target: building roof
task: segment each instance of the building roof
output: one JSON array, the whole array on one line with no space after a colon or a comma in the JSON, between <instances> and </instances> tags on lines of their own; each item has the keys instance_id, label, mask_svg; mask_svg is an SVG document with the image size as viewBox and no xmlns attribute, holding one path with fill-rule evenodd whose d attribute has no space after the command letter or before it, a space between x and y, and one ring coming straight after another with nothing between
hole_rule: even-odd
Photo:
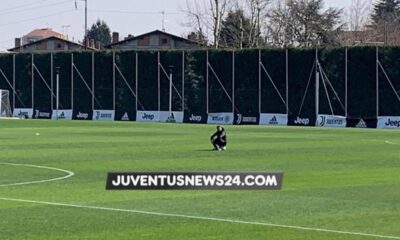
<instances>
[{"instance_id":1,"label":"building roof","mask_svg":"<svg viewBox=\"0 0 400 240\"><path fill-rule=\"evenodd\" d=\"M27 34L28 35L22 36L25 38L30 38L34 37L45 38L52 37L52 36L60 38L65 39L65 36L62 34L54 31L50 28L43 28L41 29L36 29Z\"/></svg>"},{"instance_id":2,"label":"building roof","mask_svg":"<svg viewBox=\"0 0 400 240\"><path fill-rule=\"evenodd\" d=\"M189 43L190 44L195 44L197 45L198 43L188 39L174 35L170 33L159 30L156 30L149 32L136 36L129 37L123 40L116 43L112 43L103 47L108 48L109 48L113 46L118 45L131 41L136 40L148 35L159 34L163 34L171 37L178 40Z\"/></svg>"},{"instance_id":3,"label":"building roof","mask_svg":"<svg viewBox=\"0 0 400 240\"><path fill-rule=\"evenodd\" d=\"M85 46L79 43L78 43L71 41L59 37L53 36L49 36L51 37L44 38L37 41L22 45L19 47L15 47L7 50L10 51L12 51L10 52L17 50L21 48L23 49L23 48L27 47L44 42L44 41L53 40L58 40L69 43L70 44L84 48ZM93 48L88 47L88 49L92 50L96 50Z\"/></svg>"}]
</instances>

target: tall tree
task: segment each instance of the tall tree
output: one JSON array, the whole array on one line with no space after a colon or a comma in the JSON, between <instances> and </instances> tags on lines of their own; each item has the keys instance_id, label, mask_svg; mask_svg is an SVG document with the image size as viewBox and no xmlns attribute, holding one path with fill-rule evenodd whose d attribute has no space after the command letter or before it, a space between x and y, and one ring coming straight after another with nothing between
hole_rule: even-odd
<instances>
[{"instance_id":1,"label":"tall tree","mask_svg":"<svg viewBox=\"0 0 400 240\"><path fill-rule=\"evenodd\" d=\"M377 35L373 37L375 41L383 42L387 45L392 45L400 43L400 17L399 19L400 13L400 1L396 0L381 0L375 4L371 16L373 23L371 27L376 34Z\"/></svg>"},{"instance_id":2,"label":"tall tree","mask_svg":"<svg viewBox=\"0 0 400 240\"><path fill-rule=\"evenodd\" d=\"M202 32L198 31L197 32L193 31L188 34L187 38L192 41L198 43L199 46L207 46L207 40L205 36L204 36Z\"/></svg>"},{"instance_id":3,"label":"tall tree","mask_svg":"<svg viewBox=\"0 0 400 240\"><path fill-rule=\"evenodd\" d=\"M394 21L397 17L399 12L400 2L397 0L381 0L375 4L373 10L372 16L371 17L374 23L374 24L378 25L379 24L383 21Z\"/></svg>"},{"instance_id":4,"label":"tall tree","mask_svg":"<svg viewBox=\"0 0 400 240\"><path fill-rule=\"evenodd\" d=\"M250 40L250 46L253 47L259 47L261 38L261 26L262 22L267 16L268 10L270 10L266 7L273 1L271 0L246 0L250 14L249 16L251 25L250 28L249 38Z\"/></svg>"},{"instance_id":5,"label":"tall tree","mask_svg":"<svg viewBox=\"0 0 400 240\"><path fill-rule=\"evenodd\" d=\"M270 10L269 5L274 0L232 0L234 4L233 3L234 9L230 11L241 11L248 21L249 22L249 26L247 34L248 42L248 47L259 47L262 39L261 37L262 33L262 27L265 23L265 18L266 20L269 10Z\"/></svg>"},{"instance_id":6,"label":"tall tree","mask_svg":"<svg viewBox=\"0 0 400 240\"><path fill-rule=\"evenodd\" d=\"M212 47L218 48L219 46L221 27L222 29L222 21L225 16L228 9L229 0L197 0L193 2L188 0L186 2L186 9L184 9L188 17L188 23L192 25L195 29L195 32L201 32L207 39L212 39ZM208 30L206 34L205 32L204 28ZM213 36L209 38L208 35Z\"/></svg>"},{"instance_id":7,"label":"tall tree","mask_svg":"<svg viewBox=\"0 0 400 240\"><path fill-rule=\"evenodd\" d=\"M188 35L191 39L192 40L198 40L202 39L206 40L207 38L206 34L207 34L204 30L206 27L206 20L204 16L205 12L203 8L203 4L202 6L199 1L186 0L186 8L182 9L185 12L187 16L186 22L184 24L185 26L193 29L193 31Z\"/></svg>"},{"instance_id":8,"label":"tall tree","mask_svg":"<svg viewBox=\"0 0 400 240\"><path fill-rule=\"evenodd\" d=\"M234 11L230 11L227 16L222 23L222 27L220 37L220 45L225 47L238 48L246 48L250 47L250 35L252 30L251 27L250 19L245 16L242 10L236 10Z\"/></svg>"},{"instance_id":9,"label":"tall tree","mask_svg":"<svg viewBox=\"0 0 400 240\"><path fill-rule=\"evenodd\" d=\"M311 47L316 46L327 46L338 45L338 36L344 25L341 22L342 9L329 8L324 11L323 0L292 0L286 2L286 6L282 7L280 6L270 14L269 29L271 36L270 40L272 45L285 46Z\"/></svg>"},{"instance_id":10,"label":"tall tree","mask_svg":"<svg viewBox=\"0 0 400 240\"><path fill-rule=\"evenodd\" d=\"M210 10L212 15L213 23L213 31L214 47L217 48L219 47L220 35L222 24L222 20L226 12L228 3L228 0L209 0L210 4Z\"/></svg>"},{"instance_id":11,"label":"tall tree","mask_svg":"<svg viewBox=\"0 0 400 240\"><path fill-rule=\"evenodd\" d=\"M102 46L106 45L111 43L111 32L109 27L106 23L105 21L98 19L95 24L94 23L88 31L88 40L93 39L97 42L100 42Z\"/></svg>"},{"instance_id":12,"label":"tall tree","mask_svg":"<svg viewBox=\"0 0 400 240\"><path fill-rule=\"evenodd\" d=\"M352 31L359 31L364 30L365 27L369 21L369 13L371 4L371 0L352 0L351 3L350 7L348 10L348 20L347 18L348 28Z\"/></svg>"},{"instance_id":13,"label":"tall tree","mask_svg":"<svg viewBox=\"0 0 400 240\"><path fill-rule=\"evenodd\" d=\"M375 31L370 31L368 28L371 26L370 13L372 6L371 0L351 0L351 6L347 9L346 14L346 31L341 34L341 45L351 46L358 45L374 41L371 38Z\"/></svg>"}]
</instances>

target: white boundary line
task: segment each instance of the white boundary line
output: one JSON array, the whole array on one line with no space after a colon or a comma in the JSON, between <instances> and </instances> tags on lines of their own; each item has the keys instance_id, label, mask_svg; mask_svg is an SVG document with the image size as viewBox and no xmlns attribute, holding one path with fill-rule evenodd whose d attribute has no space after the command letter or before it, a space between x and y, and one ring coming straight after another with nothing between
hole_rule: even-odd
<instances>
[{"instance_id":1,"label":"white boundary line","mask_svg":"<svg viewBox=\"0 0 400 240\"><path fill-rule=\"evenodd\" d=\"M0 200L18 202L38 204L46 205L67 207L88 209L120 212L140 214L157 216L166 217L171 217L191 219L197 220L212 221L231 223L263 226L281 228L309 231L330 233L346 235L352 235L366 237L370 237L386 239L393 239L400 240L400 237L384 235L356 232L333 230L320 228L304 227L300 226L286 225L270 223L259 222L243 221L239 220L218 218L187 215L168 213L155 212L138 210L130 209L124 209L107 207L93 206L72 204L51 202L19 199L9 198L4 198L0 197Z\"/></svg>"},{"instance_id":2,"label":"white boundary line","mask_svg":"<svg viewBox=\"0 0 400 240\"><path fill-rule=\"evenodd\" d=\"M0 165L20 166L27 167L38 168L43 169L47 169L61 172L68 173L65 176L51 179L41 180L25 182L16 183L8 184L1 184L0 187L17 186L24 185L37 184L50 182L62 180L69 178L75 175L75 173L71 171L66 170L57 168L42 166L27 164L6 163L5 163L0 163Z\"/></svg>"},{"instance_id":3,"label":"white boundary line","mask_svg":"<svg viewBox=\"0 0 400 240\"><path fill-rule=\"evenodd\" d=\"M400 145L400 144L394 143L389 141L385 141L386 144L395 145Z\"/></svg>"}]
</instances>

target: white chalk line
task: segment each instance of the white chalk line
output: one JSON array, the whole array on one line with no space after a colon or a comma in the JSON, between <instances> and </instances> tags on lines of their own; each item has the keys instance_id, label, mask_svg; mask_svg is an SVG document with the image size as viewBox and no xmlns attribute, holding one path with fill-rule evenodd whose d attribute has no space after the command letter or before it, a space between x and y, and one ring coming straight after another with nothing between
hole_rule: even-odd
<instances>
[{"instance_id":1,"label":"white chalk line","mask_svg":"<svg viewBox=\"0 0 400 240\"><path fill-rule=\"evenodd\" d=\"M390 141L385 141L385 143L392 145L400 145L400 144L394 143Z\"/></svg>"},{"instance_id":2,"label":"white chalk line","mask_svg":"<svg viewBox=\"0 0 400 240\"><path fill-rule=\"evenodd\" d=\"M51 202L20 199L10 198L6 198L0 197L0 200L18 202L38 204L56 206L79 208L98 210L110 211L130 213L149 215L165 217L171 217L210 221L222 222L239 224L254 225L271 227L291 229L308 231L331 233L339 234L352 235L366 237L371 237L385 239L395 239L399 240L400 237L394 236L374 234L355 232L335 230L319 228L305 227L299 226L278 224L261 222L243 221L239 220L219 218L177 214L171 213L166 213L146 211L130 209L125 209L106 207L72 204Z\"/></svg>"},{"instance_id":3,"label":"white chalk line","mask_svg":"<svg viewBox=\"0 0 400 240\"><path fill-rule=\"evenodd\" d=\"M0 187L18 186L23 185L37 184L50 182L63 180L71 177L75 175L75 173L71 171L66 170L57 168L43 166L28 164L4 163L6 162L2 163L0 163L0 165L4 165L29 167L36 168L52 170L66 173L67 175L61 177L49 179L33 181L23 182L7 184L1 184Z\"/></svg>"}]
</instances>

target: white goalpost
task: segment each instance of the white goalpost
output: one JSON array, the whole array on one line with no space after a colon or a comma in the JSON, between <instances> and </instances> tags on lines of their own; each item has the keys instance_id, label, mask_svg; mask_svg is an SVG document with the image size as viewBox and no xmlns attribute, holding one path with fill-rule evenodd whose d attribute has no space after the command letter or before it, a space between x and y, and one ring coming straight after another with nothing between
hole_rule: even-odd
<instances>
[{"instance_id":1,"label":"white goalpost","mask_svg":"<svg viewBox=\"0 0 400 240\"><path fill-rule=\"evenodd\" d=\"M12 114L10 102L10 95L8 90L4 90L0 89L0 118L8 118L12 117Z\"/></svg>"}]
</instances>

